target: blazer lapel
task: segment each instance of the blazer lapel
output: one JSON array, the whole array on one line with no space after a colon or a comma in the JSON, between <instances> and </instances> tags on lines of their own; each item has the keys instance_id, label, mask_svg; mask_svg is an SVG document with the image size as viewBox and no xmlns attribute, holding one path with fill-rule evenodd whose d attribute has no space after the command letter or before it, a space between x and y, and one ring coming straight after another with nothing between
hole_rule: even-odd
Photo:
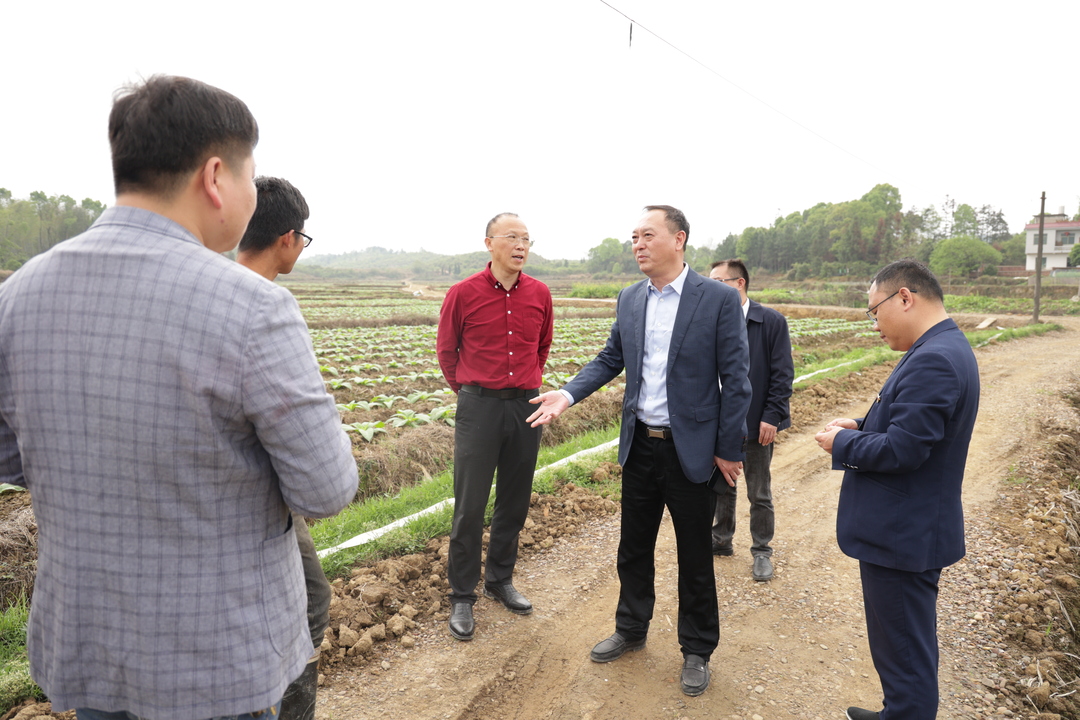
<instances>
[{"instance_id":1,"label":"blazer lapel","mask_svg":"<svg viewBox=\"0 0 1080 720\"><path fill-rule=\"evenodd\" d=\"M702 286L703 278L691 269L688 269L687 275L679 301L679 305L673 329L668 353L667 370L669 378L675 360L688 331L690 326L690 322L703 295Z\"/></svg>"},{"instance_id":2,"label":"blazer lapel","mask_svg":"<svg viewBox=\"0 0 1080 720\"><path fill-rule=\"evenodd\" d=\"M649 281L647 279L639 284L637 292L631 299L631 315L633 323L633 350L635 354L633 358L633 365L634 377L640 378L642 370L645 339L645 323ZM628 378L631 368L627 367Z\"/></svg>"}]
</instances>

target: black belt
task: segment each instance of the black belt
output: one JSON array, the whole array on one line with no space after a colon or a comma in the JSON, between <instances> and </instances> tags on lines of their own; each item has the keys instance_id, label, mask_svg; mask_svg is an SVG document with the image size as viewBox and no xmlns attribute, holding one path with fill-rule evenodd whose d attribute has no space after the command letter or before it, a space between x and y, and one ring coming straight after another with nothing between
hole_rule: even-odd
<instances>
[{"instance_id":1,"label":"black belt","mask_svg":"<svg viewBox=\"0 0 1080 720\"><path fill-rule=\"evenodd\" d=\"M649 438L667 440L672 440L672 432L670 427L659 427L643 425L645 429L646 433Z\"/></svg>"},{"instance_id":2,"label":"black belt","mask_svg":"<svg viewBox=\"0 0 1080 720\"><path fill-rule=\"evenodd\" d=\"M484 397L503 399L518 399L528 397L536 397L539 393L538 389L531 390L519 388L491 389L473 385L462 385L459 391Z\"/></svg>"}]
</instances>

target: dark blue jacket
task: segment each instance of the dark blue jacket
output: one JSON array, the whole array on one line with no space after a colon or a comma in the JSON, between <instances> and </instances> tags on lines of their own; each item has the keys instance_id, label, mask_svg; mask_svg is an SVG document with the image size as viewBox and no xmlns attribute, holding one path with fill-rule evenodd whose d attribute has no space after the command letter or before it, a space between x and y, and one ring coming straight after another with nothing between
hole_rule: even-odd
<instances>
[{"instance_id":1,"label":"dark blue jacket","mask_svg":"<svg viewBox=\"0 0 1080 720\"><path fill-rule=\"evenodd\" d=\"M752 389L752 396L746 420L748 439L754 440L758 438L760 421L776 426L779 432L791 426L789 404L794 376L790 337L785 316L750 299L747 317L747 335L749 350L749 378Z\"/></svg>"},{"instance_id":2,"label":"dark blue jacket","mask_svg":"<svg viewBox=\"0 0 1080 720\"><path fill-rule=\"evenodd\" d=\"M668 406L673 438L684 474L693 482L707 482L714 466L714 456L731 461L744 460L745 422L752 389L747 378L748 356L746 333L738 293L724 284L705 278L688 268L670 342L667 367ZM619 457L620 465L626 462L633 439L644 352L644 328L648 279L621 290L617 303L617 316L605 347L564 389L578 402L626 370ZM717 381L723 382L722 393Z\"/></svg>"},{"instance_id":3,"label":"dark blue jacket","mask_svg":"<svg viewBox=\"0 0 1080 720\"><path fill-rule=\"evenodd\" d=\"M862 423L862 430L841 430L835 437L833 447L833 469L846 469L839 498L837 532L839 546L848 556L885 567L913 572L942 568L963 558L965 551L961 489L969 443L977 414L980 390L978 367L968 341L953 320L947 318L927 331L901 358Z\"/></svg>"}]
</instances>

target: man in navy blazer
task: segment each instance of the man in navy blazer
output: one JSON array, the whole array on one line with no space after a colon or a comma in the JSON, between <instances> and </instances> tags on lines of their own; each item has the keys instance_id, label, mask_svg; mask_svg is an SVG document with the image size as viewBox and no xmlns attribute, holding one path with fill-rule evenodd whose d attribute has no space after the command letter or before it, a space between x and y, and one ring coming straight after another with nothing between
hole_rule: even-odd
<instances>
[{"instance_id":1,"label":"man in navy blazer","mask_svg":"<svg viewBox=\"0 0 1080 720\"><path fill-rule=\"evenodd\" d=\"M849 720L932 720L938 708L936 605L941 570L965 555L961 486L980 393L978 366L965 336L945 312L941 285L926 266L910 259L892 263L878 272L869 289L867 314L891 349L906 351L863 419L833 419L815 439L832 456L834 469L845 469L838 508L837 531L839 547L848 555L859 560L871 654L882 683L884 709L879 713L853 707L846 710Z\"/></svg>"},{"instance_id":2,"label":"man in navy blazer","mask_svg":"<svg viewBox=\"0 0 1080 720\"><path fill-rule=\"evenodd\" d=\"M736 258L713 263L710 269L710 278L726 283L738 291L744 316L746 320L750 362L749 378L752 389L752 397L747 418L747 442L744 472L746 492L750 505L751 553L753 557L752 574L755 581L764 582L773 579L771 542L774 536L775 516L771 490L770 466L777 433L791 426L789 406L794 373L791 345L787 322L783 315L748 298L749 275L745 264ZM736 488L718 485L718 497L712 536L712 552L717 555L730 557L733 553L732 540L735 532Z\"/></svg>"},{"instance_id":3,"label":"man in navy blazer","mask_svg":"<svg viewBox=\"0 0 1080 720\"><path fill-rule=\"evenodd\" d=\"M619 457L623 470L622 517L617 563L621 586L614 635L596 645L590 656L594 662L609 662L644 646L654 608L655 542L665 506L671 515L676 537L679 571L678 635L683 656L682 691L691 697L702 694L709 685L708 661L719 641L719 621L711 548L711 529L716 497L709 485L720 477L732 487L741 470L745 443L745 419L750 400L746 330L737 291L696 274L682 261L690 228L682 212L670 206L648 206L631 237L635 258L648 279L624 289L618 296L617 316L605 347L564 389L546 393L531 401L542 405L527 419L535 425L549 423L576 401L580 401L626 370Z\"/></svg>"}]
</instances>

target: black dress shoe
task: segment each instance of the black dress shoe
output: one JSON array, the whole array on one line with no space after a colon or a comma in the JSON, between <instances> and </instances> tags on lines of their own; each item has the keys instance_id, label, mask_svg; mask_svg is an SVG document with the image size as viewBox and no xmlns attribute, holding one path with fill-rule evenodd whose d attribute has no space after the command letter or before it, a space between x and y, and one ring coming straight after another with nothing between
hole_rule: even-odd
<instances>
[{"instance_id":1,"label":"black dress shoe","mask_svg":"<svg viewBox=\"0 0 1080 720\"><path fill-rule=\"evenodd\" d=\"M849 707L846 712L846 717L850 720L878 720L879 716L879 713L855 707Z\"/></svg>"},{"instance_id":2,"label":"black dress shoe","mask_svg":"<svg viewBox=\"0 0 1080 720\"><path fill-rule=\"evenodd\" d=\"M712 553L717 556L733 556L733 549L731 545L722 545L714 541L712 542Z\"/></svg>"},{"instance_id":3,"label":"black dress shoe","mask_svg":"<svg viewBox=\"0 0 1080 720\"><path fill-rule=\"evenodd\" d=\"M681 676L681 688L684 694L691 696L701 695L708 688L710 681L710 672L708 666L708 661L699 656L690 654L685 656Z\"/></svg>"},{"instance_id":4,"label":"black dress shoe","mask_svg":"<svg viewBox=\"0 0 1080 720\"><path fill-rule=\"evenodd\" d=\"M532 604L518 591L509 583L501 585L489 585L485 584L483 593L486 597L499 600L507 609L516 614L523 615L531 614L533 610Z\"/></svg>"},{"instance_id":5,"label":"black dress shoe","mask_svg":"<svg viewBox=\"0 0 1080 720\"><path fill-rule=\"evenodd\" d=\"M641 649L646 644L646 637L638 640L628 640L617 632L594 646L590 654L590 658L593 662L602 663L610 662L617 659L627 652Z\"/></svg>"},{"instance_id":6,"label":"black dress shoe","mask_svg":"<svg viewBox=\"0 0 1080 720\"><path fill-rule=\"evenodd\" d=\"M465 641L472 640L474 633L474 622L472 608L472 604L465 602L453 603L451 613L448 624L451 635L459 640Z\"/></svg>"},{"instance_id":7,"label":"black dress shoe","mask_svg":"<svg viewBox=\"0 0 1080 720\"><path fill-rule=\"evenodd\" d=\"M759 555L754 558L752 574L754 580L760 582L770 581L773 577L773 567L770 558L763 555Z\"/></svg>"}]
</instances>

